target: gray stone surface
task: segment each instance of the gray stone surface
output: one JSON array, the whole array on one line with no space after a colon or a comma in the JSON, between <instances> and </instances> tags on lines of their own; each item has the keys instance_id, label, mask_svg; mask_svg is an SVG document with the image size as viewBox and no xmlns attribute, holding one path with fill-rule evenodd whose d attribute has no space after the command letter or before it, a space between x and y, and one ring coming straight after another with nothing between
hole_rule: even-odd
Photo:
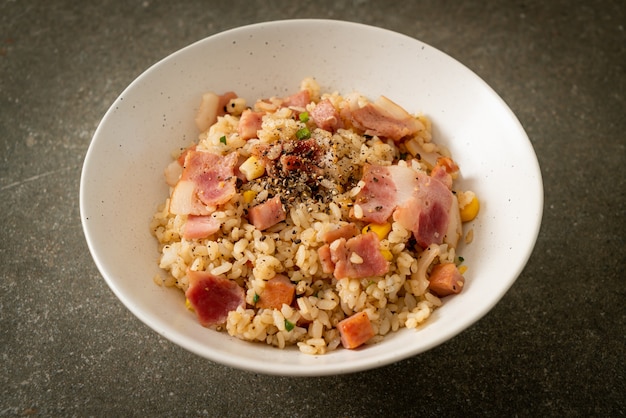
<instances>
[{"instance_id":1,"label":"gray stone surface","mask_svg":"<svg viewBox=\"0 0 626 418\"><path fill-rule=\"evenodd\" d=\"M0 228L0 416L460 416L623 416L626 412L625 360L626 326L625 258L626 74L626 4L622 1L434 1L377 2L364 0L297 2L212 1L4 1L0 3ZM377 25L413 36L457 58L488 82L514 110L532 140L542 168L545 188L544 219L536 247L527 266L512 289L486 317L454 339L426 353L386 367L356 374L316 378L270 377L227 368L181 350L146 327L123 307L101 278L89 254L81 228L78 205L80 169L95 128L113 100L138 75L161 58L190 43L228 28L268 20L311 17L341 19Z\"/></svg>"}]
</instances>

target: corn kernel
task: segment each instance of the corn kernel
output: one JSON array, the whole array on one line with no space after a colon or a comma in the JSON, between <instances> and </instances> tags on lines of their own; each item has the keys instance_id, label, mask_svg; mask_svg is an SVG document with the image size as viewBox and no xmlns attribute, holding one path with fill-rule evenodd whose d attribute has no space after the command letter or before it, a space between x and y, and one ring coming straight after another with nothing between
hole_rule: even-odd
<instances>
[{"instance_id":1,"label":"corn kernel","mask_svg":"<svg viewBox=\"0 0 626 418\"><path fill-rule=\"evenodd\" d=\"M384 249L380 250L380 251L383 257L388 261L392 261L393 259L393 255L391 252L391 251Z\"/></svg>"},{"instance_id":2,"label":"corn kernel","mask_svg":"<svg viewBox=\"0 0 626 418\"><path fill-rule=\"evenodd\" d=\"M250 181L260 177L265 173L265 167L263 163L255 156L251 156L239 166L239 170L245 175L247 180Z\"/></svg>"},{"instance_id":3,"label":"corn kernel","mask_svg":"<svg viewBox=\"0 0 626 418\"><path fill-rule=\"evenodd\" d=\"M380 224L370 223L363 228L362 233L364 234L369 232L372 231L376 233L380 240L384 239L391 230L391 224L389 223Z\"/></svg>"},{"instance_id":4,"label":"corn kernel","mask_svg":"<svg viewBox=\"0 0 626 418\"><path fill-rule=\"evenodd\" d=\"M247 190L242 193L244 202L247 204L251 203L253 201L257 194L257 192L253 190Z\"/></svg>"},{"instance_id":5,"label":"corn kernel","mask_svg":"<svg viewBox=\"0 0 626 418\"><path fill-rule=\"evenodd\" d=\"M189 299L186 298L185 301L185 305L187 309L193 312L194 310L194 309L191 304L189 300Z\"/></svg>"},{"instance_id":6,"label":"corn kernel","mask_svg":"<svg viewBox=\"0 0 626 418\"><path fill-rule=\"evenodd\" d=\"M458 266L458 270L461 275L463 275L467 270L468 269L467 266L463 265L459 267Z\"/></svg>"},{"instance_id":7,"label":"corn kernel","mask_svg":"<svg viewBox=\"0 0 626 418\"><path fill-rule=\"evenodd\" d=\"M476 196L474 196L471 201L464 206L460 211L461 222L467 222L472 220L478 215L480 205L478 200Z\"/></svg>"}]
</instances>

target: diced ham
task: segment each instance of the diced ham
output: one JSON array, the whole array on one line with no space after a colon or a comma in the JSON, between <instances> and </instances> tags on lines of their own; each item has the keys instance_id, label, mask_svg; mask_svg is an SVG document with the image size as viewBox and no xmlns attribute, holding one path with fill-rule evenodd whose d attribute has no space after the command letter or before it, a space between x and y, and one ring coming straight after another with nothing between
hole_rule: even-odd
<instances>
[{"instance_id":1,"label":"diced ham","mask_svg":"<svg viewBox=\"0 0 626 418\"><path fill-rule=\"evenodd\" d=\"M234 152L224 156L202 151L189 151L186 156L185 163L181 177L174 189L170 201L170 212L174 214L193 215L209 215L221 204L228 202L236 193L236 177L233 172L238 160L238 153Z\"/></svg>"},{"instance_id":2,"label":"diced ham","mask_svg":"<svg viewBox=\"0 0 626 418\"><path fill-rule=\"evenodd\" d=\"M434 266L430 274L429 279L430 284L429 286L432 293L439 297L447 296L453 294L458 294L463 288L465 280L454 263L442 263Z\"/></svg>"},{"instance_id":3,"label":"diced ham","mask_svg":"<svg viewBox=\"0 0 626 418\"><path fill-rule=\"evenodd\" d=\"M285 107L293 107L302 109L306 107L306 106L310 101L310 94L308 90L302 90L294 94L283 98L282 101L282 105Z\"/></svg>"},{"instance_id":4,"label":"diced ham","mask_svg":"<svg viewBox=\"0 0 626 418\"><path fill-rule=\"evenodd\" d=\"M204 216L188 215L184 228L183 238L188 239L200 239L208 237L220 230L221 225L220 221L212 216Z\"/></svg>"},{"instance_id":5,"label":"diced ham","mask_svg":"<svg viewBox=\"0 0 626 418\"><path fill-rule=\"evenodd\" d=\"M334 132L338 129L343 127L343 123L337 110L329 99L325 99L316 104L316 105L311 111L310 115L317 127L327 131Z\"/></svg>"},{"instance_id":6,"label":"diced ham","mask_svg":"<svg viewBox=\"0 0 626 418\"><path fill-rule=\"evenodd\" d=\"M204 132L217 121L217 116L222 116L226 114L226 106L231 99L237 98L237 95L233 92L228 92L221 95L212 92L208 92L203 94L200 106L196 115L195 121L196 125L200 132Z\"/></svg>"},{"instance_id":7,"label":"diced ham","mask_svg":"<svg viewBox=\"0 0 626 418\"><path fill-rule=\"evenodd\" d=\"M239 307L245 307L245 290L234 281L221 277L215 276L207 272L193 271L189 270L187 273L189 280L189 286L185 294L190 303L197 315L200 324L206 327L223 324L226 320L229 312L235 310Z\"/></svg>"},{"instance_id":8,"label":"diced ham","mask_svg":"<svg viewBox=\"0 0 626 418\"><path fill-rule=\"evenodd\" d=\"M334 273L335 265L333 261L329 244L323 244L318 250L318 256L320 260L322 267L322 271L327 274Z\"/></svg>"},{"instance_id":9,"label":"diced ham","mask_svg":"<svg viewBox=\"0 0 626 418\"><path fill-rule=\"evenodd\" d=\"M325 232L322 237L323 241L329 244L337 239L342 238L348 239L353 237L359 234L360 232L357 226L353 223L349 223L332 230Z\"/></svg>"},{"instance_id":10,"label":"diced ham","mask_svg":"<svg viewBox=\"0 0 626 418\"><path fill-rule=\"evenodd\" d=\"M348 278L362 278L383 275L389 271L389 262L385 259L380 250L380 242L376 233L370 231L369 233L359 235L350 239L340 238L332 242L329 246L330 250L331 260L334 264L333 274L337 279Z\"/></svg>"},{"instance_id":11,"label":"diced ham","mask_svg":"<svg viewBox=\"0 0 626 418\"><path fill-rule=\"evenodd\" d=\"M264 289L259 297L256 307L260 308L281 309L283 304L290 305L293 301L295 295L296 285L290 281L289 277L279 274L278 274L267 282Z\"/></svg>"},{"instance_id":12,"label":"diced ham","mask_svg":"<svg viewBox=\"0 0 626 418\"><path fill-rule=\"evenodd\" d=\"M248 214L248 221L258 229L262 231L269 228L286 219L286 211L280 199L278 195L264 202L249 209Z\"/></svg>"},{"instance_id":13,"label":"diced ham","mask_svg":"<svg viewBox=\"0 0 626 418\"><path fill-rule=\"evenodd\" d=\"M351 349L357 348L372 338L375 334L372 324L366 312L359 312L341 321L337 324L337 328L340 334L340 339L344 348Z\"/></svg>"},{"instance_id":14,"label":"diced ham","mask_svg":"<svg viewBox=\"0 0 626 418\"><path fill-rule=\"evenodd\" d=\"M431 171L431 177L435 178L440 181L448 187L448 189L452 189L453 180L453 176L458 172L459 168L456 164L451 158L447 157L439 157L436 164Z\"/></svg>"},{"instance_id":15,"label":"diced ham","mask_svg":"<svg viewBox=\"0 0 626 418\"><path fill-rule=\"evenodd\" d=\"M350 110L347 116L355 127L363 131L367 135L384 137L397 141L403 138L417 133L422 125L412 116L401 107L382 95L377 101L373 103L369 102L363 106Z\"/></svg>"},{"instance_id":16,"label":"diced ham","mask_svg":"<svg viewBox=\"0 0 626 418\"><path fill-rule=\"evenodd\" d=\"M262 127L262 119L265 112L256 112L249 109L245 109L242 113L237 127L239 136L245 140L251 139L257 137L257 133Z\"/></svg>"}]
</instances>

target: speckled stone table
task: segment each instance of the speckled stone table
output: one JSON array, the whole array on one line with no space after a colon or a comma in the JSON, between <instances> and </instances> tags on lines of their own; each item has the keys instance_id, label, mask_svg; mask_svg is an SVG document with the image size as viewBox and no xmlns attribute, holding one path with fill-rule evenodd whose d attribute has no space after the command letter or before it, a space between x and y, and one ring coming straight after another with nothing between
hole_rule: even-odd
<instances>
[{"instance_id":1,"label":"speckled stone table","mask_svg":"<svg viewBox=\"0 0 626 418\"><path fill-rule=\"evenodd\" d=\"M0 260L0 416L460 416L622 416L626 414L626 295L625 289L626 184L626 4L622 1L433 1L377 2L364 0L300 2L204 1L6 1L0 2ZM545 189L544 219L537 244L527 266L511 290L487 316L454 339L419 356L367 372L320 378L286 378L258 375L215 364L183 350L151 331L123 307L100 276L84 242L78 207L79 181L83 159L98 123L116 96L147 67L183 46L226 29L267 20L310 17L340 19L376 25L413 36L457 58L489 83L516 113L534 145L542 170Z\"/></svg>"}]
</instances>

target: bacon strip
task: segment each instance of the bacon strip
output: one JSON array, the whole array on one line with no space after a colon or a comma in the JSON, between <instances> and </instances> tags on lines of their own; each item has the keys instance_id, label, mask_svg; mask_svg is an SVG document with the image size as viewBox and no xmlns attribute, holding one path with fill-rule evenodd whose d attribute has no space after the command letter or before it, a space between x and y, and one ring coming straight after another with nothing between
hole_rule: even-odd
<instances>
[{"instance_id":1,"label":"bacon strip","mask_svg":"<svg viewBox=\"0 0 626 418\"><path fill-rule=\"evenodd\" d=\"M453 208L453 196L449 189L440 181L421 172L417 172L416 187L415 193L403 204L398 207L394 213L394 220L398 222L404 227L412 231L417 242L423 249L432 244L442 244L446 235L450 218L450 212ZM458 211L458 204L456 210Z\"/></svg>"},{"instance_id":2,"label":"bacon strip","mask_svg":"<svg viewBox=\"0 0 626 418\"><path fill-rule=\"evenodd\" d=\"M367 222L384 223L392 214L397 204L397 189L394 180L388 167L368 164L363 167L363 175L361 180L365 183L356 197L355 204L359 206L361 210L360 216L356 214L355 209L351 209L351 215L359 219Z\"/></svg>"},{"instance_id":3,"label":"bacon strip","mask_svg":"<svg viewBox=\"0 0 626 418\"><path fill-rule=\"evenodd\" d=\"M242 113L237 127L238 133L242 139L246 140L258 137L257 136L257 132L262 128L262 118L265 113L263 112L256 112L249 109L245 109Z\"/></svg>"},{"instance_id":4,"label":"bacon strip","mask_svg":"<svg viewBox=\"0 0 626 418\"><path fill-rule=\"evenodd\" d=\"M343 127L343 122L337 110L329 99L324 99L318 103L311 111L311 117L318 128L328 131L334 132L338 129Z\"/></svg>"},{"instance_id":5,"label":"bacon strip","mask_svg":"<svg viewBox=\"0 0 626 418\"><path fill-rule=\"evenodd\" d=\"M204 216L188 215L183 234L183 238L188 239L200 239L208 237L220 230L221 224L219 220L211 216Z\"/></svg>"},{"instance_id":6,"label":"bacon strip","mask_svg":"<svg viewBox=\"0 0 626 418\"><path fill-rule=\"evenodd\" d=\"M383 275L389 271L389 263L383 256L380 250L380 244L378 236L373 232L369 232L349 239L339 238L329 245L330 250L331 260L334 264L333 274L337 279L348 278L362 278Z\"/></svg>"},{"instance_id":7,"label":"bacon strip","mask_svg":"<svg viewBox=\"0 0 626 418\"><path fill-rule=\"evenodd\" d=\"M379 136L398 141L403 138L417 133L422 125L412 116L401 107L382 95L375 103L367 103L365 106L350 110L347 115L353 125L359 129L364 131L365 135Z\"/></svg>"},{"instance_id":8,"label":"bacon strip","mask_svg":"<svg viewBox=\"0 0 626 418\"><path fill-rule=\"evenodd\" d=\"M234 168L238 161L238 153L234 152L224 156L206 152L191 150L186 155L184 168L180 179L174 188L170 201L170 212L174 214L190 215L209 215L221 204L228 202L236 193L236 177L234 173Z\"/></svg>"},{"instance_id":9,"label":"bacon strip","mask_svg":"<svg viewBox=\"0 0 626 418\"><path fill-rule=\"evenodd\" d=\"M331 230L325 232L322 237L323 241L329 244L337 239L342 238L348 239L353 237L359 234L359 230L355 224L350 223Z\"/></svg>"},{"instance_id":10,"label":"bacon strip","mask_svg":"<svg viewBox=\"0 0 626 418\"><path fill-rule=\"evenodd\" d=\"M458 216L458 206L448 186L435 177L430 177L423 172L404 166L365 166L362 180L364 184L355 199L355 206L351 211L351 216L364 221L378 223L385 223L392 214L393 220L412 232L419 245L424 248L431 244L440 244L445 241L454 247L458 241L456 225L451 224Z\"/></svg>"},{"instance_id":11,"label":"bacon strip","mask_svg":"<svg viewBox=\"0 0 626 418\"><path fill-rule=\"evenodd\" d=\"M308 90L303 90L286 97L282 98L282 106L287 107L305 108L307 104L311 101L310 98L310 94Z\"/></svg>"}]
</instances>

